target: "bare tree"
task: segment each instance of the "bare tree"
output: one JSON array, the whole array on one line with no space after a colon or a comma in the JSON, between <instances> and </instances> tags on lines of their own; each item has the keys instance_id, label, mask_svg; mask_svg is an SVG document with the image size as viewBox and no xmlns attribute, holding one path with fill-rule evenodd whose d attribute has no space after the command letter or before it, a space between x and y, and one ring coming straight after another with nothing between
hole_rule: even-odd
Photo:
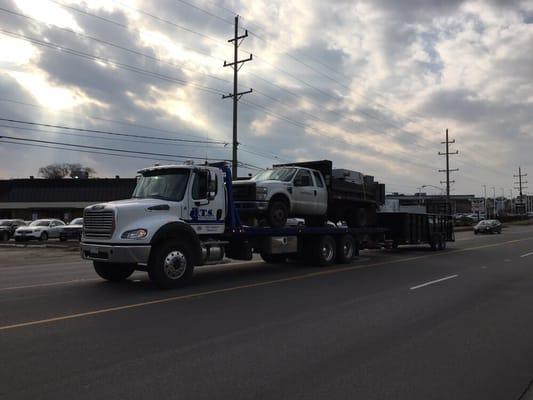
<instances>
[{"instance_id":1,"label":"bare tree","mask_svg":"<svg viewBox=\"0 0 533 400\"><path fill-rule=\"evenodd\" d=\"M62 179L70 175L72 177L76 177L80 175L89 178L95 176L95 170L90 167L85 167L78 163L55 163L39 168L38 173L41 176L46 179Z\"/></svg>"},{"instance_id":2,"label":"bare tree","mask_svg":"<svg viewBox=\"0 0 533 400\"><path fill-rule=\"evenodd\" d=\"M69 174L69 169L67 164L63 164L55 163L39 168L38 173L41 176L46 179L61 179L65 177Z\"/></svg>"}]
</instances>

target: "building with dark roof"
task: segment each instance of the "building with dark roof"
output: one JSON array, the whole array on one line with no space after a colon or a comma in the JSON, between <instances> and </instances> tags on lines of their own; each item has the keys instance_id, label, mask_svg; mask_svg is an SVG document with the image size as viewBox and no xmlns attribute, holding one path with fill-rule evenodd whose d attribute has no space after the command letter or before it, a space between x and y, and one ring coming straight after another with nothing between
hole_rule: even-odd
<instances>
[{"instance_id":1,"label":"building with dark roof","mask_svg":"<svg viewBox=\"0 0 533 400\"><path fill-rule=\"evenodd\" d=\"M57 218L68 221L82 215L83 209L87 206L96 203L131 198L136 182L135 178L118 178L70 179L20 179L0 180L0 218L16 218L28 220L34 220L40 218Z\"/></svg>"}]
</instances>

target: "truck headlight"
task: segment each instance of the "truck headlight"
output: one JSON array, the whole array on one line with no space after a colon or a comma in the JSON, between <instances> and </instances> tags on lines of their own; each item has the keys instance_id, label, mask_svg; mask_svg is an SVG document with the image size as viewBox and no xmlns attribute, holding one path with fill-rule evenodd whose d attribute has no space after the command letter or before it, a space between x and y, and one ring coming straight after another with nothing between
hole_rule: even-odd
<instances>
[{"instance_id":1,"label":"truck headlight","mask_svg":"<svg viewBox=\"0 0 533 400\"><path fill-rule=\"evenodd\" d=\"M265 187L257 187L256 190L256 199L259 200L265 200L267 199L268 189Z\"/></svg>"},{"instance_id":2,"label":"truck headlight","mask_svg":"<svg viewBox=\"0 0 533 400\"><path fill-rule=\"evenodd\" d=\"M147 236L147 230L145 229L134 229L136 230L132 230L124 232L121 236L122 239L142 239Z\"/></svg>"}]
</instances>

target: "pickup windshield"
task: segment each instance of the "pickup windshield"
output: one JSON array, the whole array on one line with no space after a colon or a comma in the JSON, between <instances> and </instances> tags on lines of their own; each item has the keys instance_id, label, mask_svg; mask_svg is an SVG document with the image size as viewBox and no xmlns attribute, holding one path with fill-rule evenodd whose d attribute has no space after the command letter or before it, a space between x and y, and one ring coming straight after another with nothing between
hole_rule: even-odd
<instances>
[{"instance_id":1,"label":"pickup windshield","mask_svg":"<svg viewBox=\"0 0 533 400\"><path fill-rule=\"evenodd\" d=\"M144 172L139 178L132 197L135 198L153 198L171 201L182 201L186 190L190 172L188 169L173 169L164 171L158 170Z\"/></svg>"},{"instance_id":2,"label":"pickup windshield","mask_svg":"<svg viewBox=\"0 0 533 400\"><path fill-rule=\"evenodd\" d=\"M274 168L276 169L267 170L262 172L258 174L252 179L255 181L276 180L277 181L287 182L291 180L295 174L297 168Z\"/></svg>"}]
</instances>

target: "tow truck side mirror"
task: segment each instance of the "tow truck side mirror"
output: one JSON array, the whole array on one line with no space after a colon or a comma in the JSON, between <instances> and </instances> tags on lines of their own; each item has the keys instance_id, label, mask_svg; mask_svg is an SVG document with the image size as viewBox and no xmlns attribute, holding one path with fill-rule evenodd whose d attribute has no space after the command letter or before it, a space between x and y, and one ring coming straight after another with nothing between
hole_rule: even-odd
<instances>
[{"instance_id":1,"label":"tow truck side mirror","mask_svg":"<svg viewBox=\"0 0 533 400\"><path fill-rule=\"evenodd\" d=\"M207 178L207 189L206 191L207 195L207 199L210 201L214 200L216 196L217 187L217 183L216 176L214 178L210 171L208 171Z\"/></svg>"}]
</instances>

